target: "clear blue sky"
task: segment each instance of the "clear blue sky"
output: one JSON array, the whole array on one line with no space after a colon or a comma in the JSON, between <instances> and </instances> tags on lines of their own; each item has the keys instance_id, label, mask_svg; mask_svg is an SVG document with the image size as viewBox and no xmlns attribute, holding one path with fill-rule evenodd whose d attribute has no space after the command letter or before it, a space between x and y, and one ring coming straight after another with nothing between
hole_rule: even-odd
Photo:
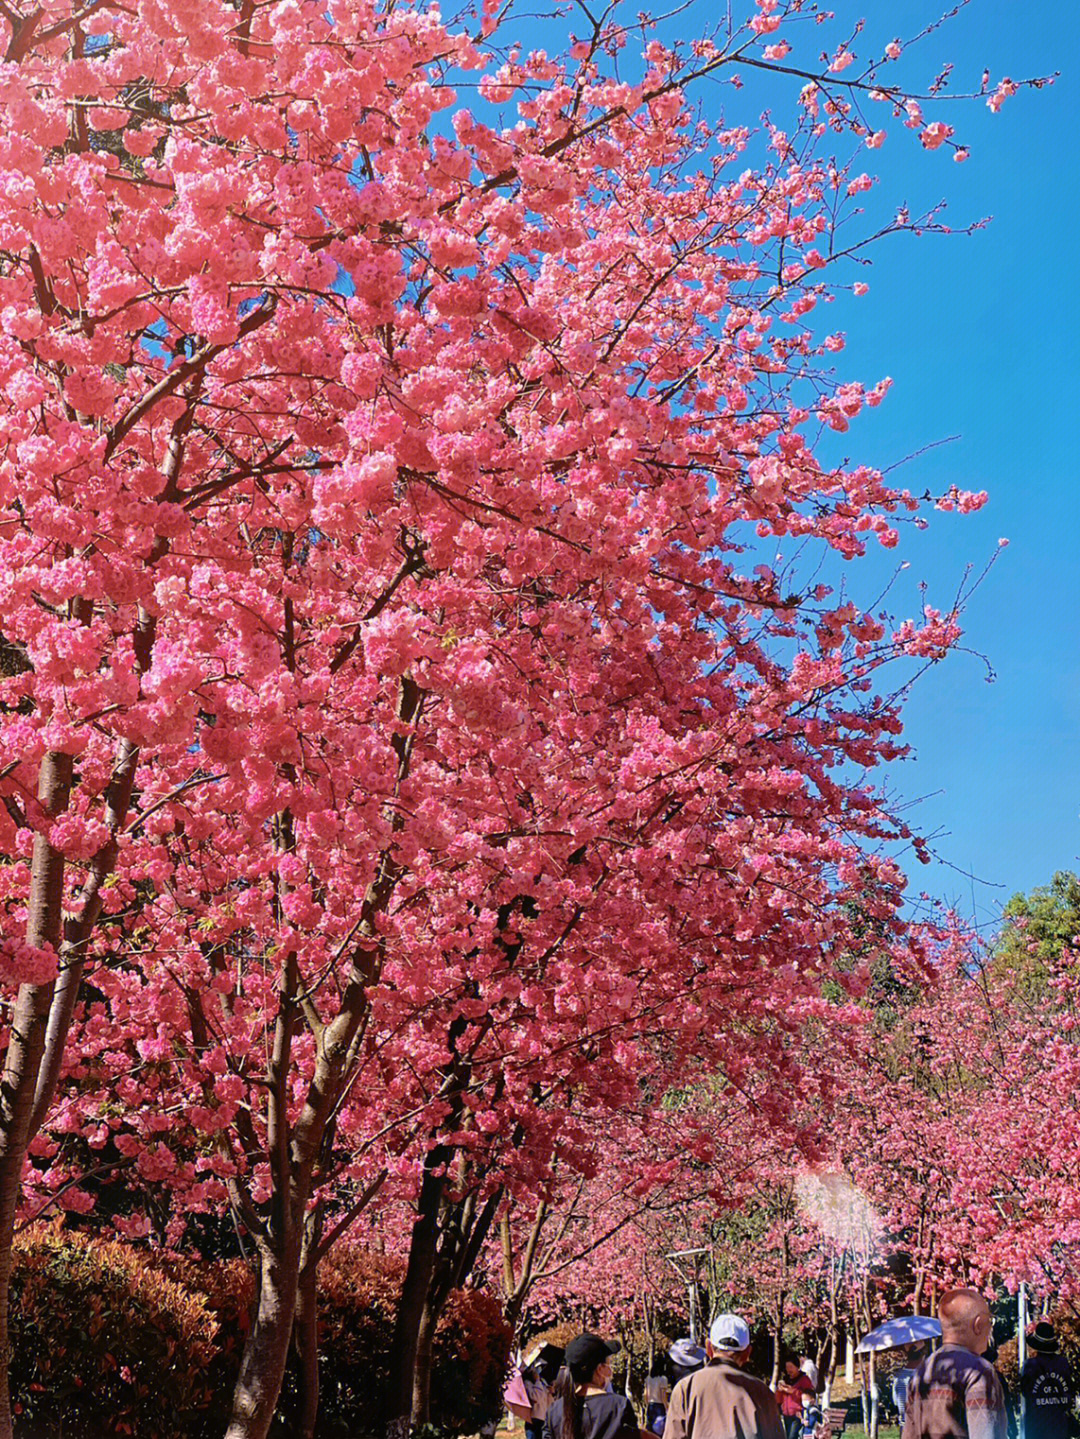
<instances>
[{"instance_id":1,"label":"clear blue sky","mask_svg":"<svg viewBox=\"0 0 1080 1439\"><path fill-rule=\"evenodd\" d=\"M956 654L919 681L904 713L913 757L893 771L888 788L907 802L911 825L934 837L935 864L907 863L914 901L922 890L991 926L1009 895L1047 881L1056 869L1080 867L1080 491L1074 418L1078 414L1080 329L1077 268L1080 203L1074 134L1080 112L1080 4L1065 0L1039 6L1015 0L970 0L954 19L905 57L894 73L914 89L929 82L942 62L953 61L952 92L978 89L983 70L1017 79L1061 71L1053 87L1016 94L995 117L982 101L925 105L926 119L946 119L972 151L966 164L955 164L946 150L928 154L885 106L869 106L870 116L889 133L883 149L865 154L865 169L881 177L880 202L892 212L904 201L915 215L943 198L956 228L992 214L994 223L972 236L893 238L874 248L872 268L857 275L871 285L867 297L841 297L821 321L846 332L849 344L837 367L843 377L872 383L887 373L895 385L881 408L866 411L828 455L888 467L950 436L959 438L914 458L896 478L911 491L988 490L988 507L966 518L931 511L928 531L905 527L898 551L876 552L850 569L850 594L869 604L904 559L910 563L889 595L890 611L916 614L924 600L948 610L969 566L980 572L1004 536L1010 540L965 612L966 644L981 657ZM864 14L868 26L853 46L860 58L880 51L895 36L910 38L952 6L938 0L831 0L838 23L814 30L786 63L805 63ZM779 124L790 126L797 87L749 71L740 94L718 85L700 95L706 114L724 105L730 122L753 123L766 106ZM568 29L586 30L570 7L561 21L530 14L527 0L500 37L557 50ZM662 36L698 34L727 10L727 0L693 0L662 27ZM732 0L733 13L751 13L753 0ZM628 21L639 7L625 2L621 13Z\"/></svg>"},{"instance_id":2,"label":"clear blue sky","mask_svg":"<svg viewBox=\"0 0 1080 1439\"><path fill-rule=\"evenodd\" d=\"M925 156L895 120L874 167L890 197L918 207L947 195L950 224L993 214L993 224L971 237L895 239L877 248L867 297L844 307L847 367L853 376L891 374L895 384L886 401L843 436L847 452L886 466L948 435L960 438L913 461L903 472L907 488L938 492L952 483L991 494L987 508L970 517L932 514L928 532L904 531L899 554L911 563L892 607L917 604L916 582L926 580L929 600L946 609L968 563L980 569L1003 536L1010 540L964 615L967 643L990 662L996 678L987 684L982 661L957 655L921 679L906 709L906 736L916 755L893 776L893 785L909 800L922 800L908 815L923 833L935 833L940 864L908 867L914 888L957 904L985 924L1012 892L1045 882L1056 868L1080 868L1080 467L1074 423L1080 409L1080 317L1075 270L1080 201L1070 143L1077 123L1080 73L1080 5L1026 5L1017 0L974 0L925 49L956 61L955 89L978 83L983 68L1016 78L1061 70L1053 88L1018 94L994 117L982 103L941 109L973 152L965 165L955 164L941 151ZM872 30L907 35L945 8L923 0L870 8ZM851 574L855 594L873 594L861 564ZM871 561L883 576L895 567L895 553Z\"/></svg>"}]
</instances>

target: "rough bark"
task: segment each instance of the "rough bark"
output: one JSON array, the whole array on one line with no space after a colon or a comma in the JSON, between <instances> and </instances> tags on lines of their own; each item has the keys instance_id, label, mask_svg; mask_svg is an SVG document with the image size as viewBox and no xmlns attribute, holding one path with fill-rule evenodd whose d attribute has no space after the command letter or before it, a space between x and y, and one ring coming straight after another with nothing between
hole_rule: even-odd
<instances>
[{"instance_id":1,"label":"rough bark","mask_svg":"<svg viewBox=\"0 0 1080 1439\"><path fill-rule=\"evenodd\" d=\"M266 1439L279 1397L292 1335L297 1301L298 1253L275 1254L272 1248L260 1246L256 1313L243 1352L239 1374L234 1391L230 1420L225 1439Z\"/></svg>"},{"instance_id":2,"label":"rough bark","mask_svg":"<svg viewBox=\"0 0 1080 1439\"><path fill-rule=\"evenodd\" d=\"M783 1298L781 1297L778 1301L774 1314L772 1338L772 1364L770 1380L770 1386L775 1388L780 1376L782 1365Z\"/></svg>"},{"instance_id":3,"label":"rough bark","mask_svg":"<svg viewBox=\"0 0 1080 1439\"><path fill-rule=\"evenodd\" d=\"M431 1422L431 1381L434 1341L441 1307L430 1294L424 1307L417 1336L417 1341L413 1372L413 1390L411 1416L411 1427L416 1431Z\"/></svg>"},{"instance_id":4,"label":"rough bark","mask_svg":"<svg viewBox=\"0 0 1080 1439\"><path fill-rule=\"evenodd\" d=\"M426 1161L411 1238L407 1266L397 1311L389 1361L388 1434L395 1439L409 1431L413 1409L415 1365L421 1327L436 1263L439 1208L445 1184L445 1174L438 1172L445 1166L448 1156L440 1146L431 1151Z\"/></svg>"},{"instance_id":5,"label":"rough bark","mask_svg":"<svg viewBox=\"0 0 1080 1439\"><path fill-rule=\"evenodd\" d=\"M317 1290L318 1250L322 1227L322 1204L310 1219L305 1241L297 1290L297 1307L294 1322L294 1346L298 1362L300 1397L298 1420L299 1439L314 1439L319 1400L318 1343L318 1294Z\"/></svg>"}]
</instances>

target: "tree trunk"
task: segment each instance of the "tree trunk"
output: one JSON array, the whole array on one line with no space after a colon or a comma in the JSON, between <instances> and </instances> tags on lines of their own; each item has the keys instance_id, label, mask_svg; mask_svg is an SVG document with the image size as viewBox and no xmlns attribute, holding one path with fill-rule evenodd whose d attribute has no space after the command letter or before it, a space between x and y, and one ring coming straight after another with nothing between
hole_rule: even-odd
<instances>
[{"instance_id":1,"label":"tree trunk","mask_svg":"<svg viewBox=\"0 0 1080 1439\"><path fill-rule=\"evenodd\" d=\"M868 1390L870 1411L869 1420L869 1439L878 1439L879 1421L879 1406L877 1376L875 1366L875 1354L871 1352L868 1363Z\"/></svg>"},{"instance_id":2,"label":"tree trunk","mask_svg":"<svg viewBox=\"0 0 1080 1439\"><path fill-rule=\"evenodd\" d=\"M447 1163L447 1152L440 1146L430 1152L425 1163L418 1202L418 1214L413 1226L406 1272L398 1304L389 1362L389 1384L387 1410L387 1433L390 1439L403 1439L409 1432L413 1408L414 1377L419 1339L436 1260L439 1207L445 1182L444 1174L435 1173Z\"/></svg>"},{"instance_id":3,"label":"tree trunk","mask_svg":"<svg viewBox=\"0 0 1080 1439\"><path fill-rule=\"evenodd\" d=\"M297 1306L299 1255L294 1246L279 1256L265 1243L260 1245L257 1311L244 1347L239 1374L233 1395L231 1416L225 1439L266 1439L275 1411L284 1375Z\"/></svg>"},{"instance_id":4,"label":"tree trunk","mask_svg":"<svg viewBox=\"0 0 1080 1439\"><path fill-rule=\"evenodd\" d=\"M506 1300L504 1306L504 1317L516 1336L523 1310L534 1283L538 1246L541 1235L550 1213L550 1205L543 1199L538 1205L534 1220L521 1261L520 1273L515 1277L510 1215L503 1216L502 1235Z\"/></svg>"},{"instance_id":5,"label":"tree trunk","mask_svg":"<svg viewBox=\"0 0 1080 1439\"><path fill-rule=\"evenodd\" d=\"M0 1439L11 1439L9 1293L15 1219L21 1190L23 1164L32 1132L34 1101L45 1045L46 1031L54 984L21 986L16 1001L0 1085ZM59 954L62 937L65 860L63 854L53 848L39 831L34 837L26 933L28 943L35 946L51 945ZM38 797L48 816L60 815L68 806L74 766L70 755L50 751L41 762Z\"/></svg>"},{"instance_id":6,"label":"tree trunk","mask_svg":"<svg viewBox=\"0 0 1080 1439\"><path fill-rule=\"evenodd\" d=\"M293 1338L298 1361L300 1399L298 1439L314 1439L319 1403L318 1340L317 1245L310 1257L302 1264L297 1289L297 1301Z\"/></svg>"},{"instance_id":7,"label":"tree trunk","mask_svg":"<svg viewBox=\"0 0 1080 1439\"><path fill-rule=\"evenodd\" d=\"M782 1332L782 1321L778 1316L774 1321L772 1340L772 1363L770 1377L770 1387L775 1387L779 1379L781 1368Z\"/></svg>"},{"instance_id":8,"label":"tree trunk","mask_svg":"<svg viewBox=\"0 0 1080 1439\"><path fill-rule=\"evenodd\" d=\"M785 1295L782 1291L777 1300L777 1305L774 1314L773 1347L773 1357L772 1372L770 1382L771 1387L775 1388L782 1371L783 1328L784 1322Z\"/></svg>"},{"instance_id":9,"label":"tree trunk","mask_svg":"<svg viewBox=\"0 0 1080 1439\"><path fill-rule=\"evenodd\" d=\"M430 1390L434 1341L439 1321L453 1290L462 1286L474 1267L489 1234L504 1193L499 1186L478 1210L476 1191L461 1200L444 1201L441 1196L436 1209L436 1246L418 1331L413 1373L411 1424L414 1431L430 1423Z\"/></svg>"},{"instance_id":10,"label":"tree trunk","mask_svg":"<svg viewBox=\"0 0 1080 1439\"><path fill-rule=\"evenodd\" d=\"M829 1343L829 1361L826 1379L829 1387L834 1383L839 1361L840 1337L840 1329L836 1288L830 1294L830 1312L828 1333Z\"/></svg>"},{"instance_id":11,"label":"tree trunk","mask_svg":"<svg viewBox=\"0 0 1080 1439\"><path fill-rule=\"evenodd\" d=\"M0 1099L2 1132L0 1136L0 1439L12 1439L13 1430L10 1403L10 1367L11 1359L9 1317L10 1283L15 1222L22 1185L22 1173L30 1136L30 1118L43 1048L52 986L22 986L16 1007Z\"/></svg>"},{"instance_id":12,"label":"tree trunk","mask_svg":"<svg viewBox=\"0 0 1080 1439\"><path fill-rule=\"evenodd\" d=\"M434 1341L439 1315L430 1295L424 1306L418 1333L413 1375L413 1387L411 1421L412 1428L416 1430L430 1423L430 1396Z\"/></svg>"}]
</instances>

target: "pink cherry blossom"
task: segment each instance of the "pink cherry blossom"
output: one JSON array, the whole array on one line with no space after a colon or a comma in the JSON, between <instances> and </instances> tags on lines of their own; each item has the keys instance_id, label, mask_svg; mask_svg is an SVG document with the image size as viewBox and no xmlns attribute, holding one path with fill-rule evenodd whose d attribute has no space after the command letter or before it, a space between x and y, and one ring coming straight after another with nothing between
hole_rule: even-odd
<instances>
[{"instance_id":1,"label":"pink cherry blossom","mask_svg":"<svg viewBox=\"0 0 1080 1439\"><path fill-rule=\"evenodd\" d=\"M929 150L938 149L953 133L953 128L939 121L930 124L921 132L920 139L923 147Z\"/></svg>"}]
</instances>

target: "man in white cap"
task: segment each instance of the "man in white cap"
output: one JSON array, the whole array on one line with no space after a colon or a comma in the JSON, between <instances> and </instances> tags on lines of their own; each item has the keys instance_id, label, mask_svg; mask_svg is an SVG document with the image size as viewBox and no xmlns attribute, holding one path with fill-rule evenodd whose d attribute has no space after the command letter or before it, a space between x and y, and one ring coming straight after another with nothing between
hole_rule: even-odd
<instances>
[{"instance_id":1,"label":"man in white cap","mask_svg":"<svg viewBox=\"0 0 1080 1439\"><path fill-rule=\"evenodd\" d=\"M750 1351L750 1334L746 1322L736 1314L722 1314L711 1325L706 1346L708 1361L704 1368L679 1382L672 1393L665 1428L665 1439L784 1439L784 1431L775 1397L765 1383L743 1372Z\"/></svg>"}]
</instances>

